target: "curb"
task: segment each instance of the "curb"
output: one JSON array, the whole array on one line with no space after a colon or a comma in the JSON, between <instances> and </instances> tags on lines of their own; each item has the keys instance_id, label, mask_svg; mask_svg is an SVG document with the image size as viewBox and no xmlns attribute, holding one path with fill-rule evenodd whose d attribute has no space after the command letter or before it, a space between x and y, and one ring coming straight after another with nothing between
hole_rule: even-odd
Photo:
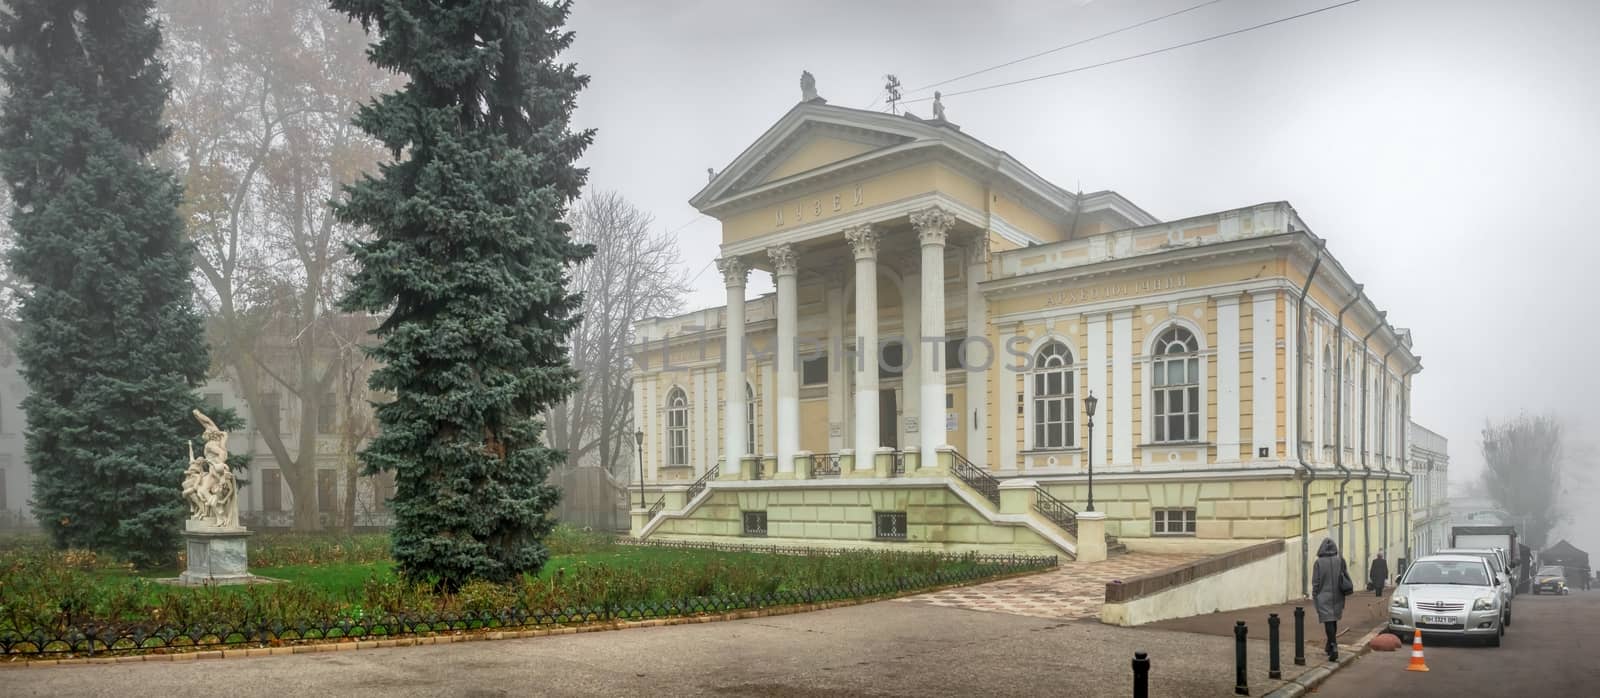
<instances>
[{"instance_id":1,"label":"curb","mask_svg":"<svg viewBox=\"0 0 1600 698\"><path fill-rule=\"evenodd\" d=\"M1308 694L1339 670L1344 668L1355 662L1360 657L1370 652L1370 642L1386 629L1386 624L1381 624L1361 637L1356 646L1341 646L1342 655L1336 663L1324 662L1308 670L1276 689L1265 694L1265 698L1296 698Z\"/></svg>"},{"instance_id":2,"label":"curb","mask_svg":"<svg viewBox=\"0 0 1600 698\"><path fill-rule=\"evenodd\" d=\"M911 597L945 590L972 586L1055 571L1060 567L1050 567L1042 570L1028 571L880 596L730 611L714 614L666 617L640 620L609 620L541 628L462 631L454 634L432 634L382 639L313 641L265 647L246 646L236 647L209 646L191 649L89 657L69 655L53 659L0 659L0 672L30 668L100 664L114 665L141 662L173 662L254 657L446 644L459 642L522 639L558 635L706 623L799 614Z\"/></svg>"}]
</instances>

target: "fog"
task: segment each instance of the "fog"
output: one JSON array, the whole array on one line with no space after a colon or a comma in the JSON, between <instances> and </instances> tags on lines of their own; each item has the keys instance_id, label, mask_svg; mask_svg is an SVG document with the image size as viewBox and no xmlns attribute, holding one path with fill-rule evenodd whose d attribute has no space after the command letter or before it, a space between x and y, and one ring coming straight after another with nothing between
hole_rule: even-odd
<instances>
[{"instance_id":1,"label":"fog","mask_svg":"<svg viewBox=\"0 0 1600 698\"><path fill-rule=\"evenodd\" d=\"M1397 326L1410 328L1426 368L1415 380L1413 419L1449 438L1453 486L1478 477L1478 431L1485 421L1523 411L1556 413L1567 421L1570 453L1585 453L1598 420L1587 408L1600 384L1586 357L1600 341L1589 274L1600 245L1588 219L1594 165L1600 153L1600 3L1585 0L1526 2L1470 0L1365 1L1187 48L1058 77L943 99L950 119L1065 188L1115 189L1161 219L1172 219L1267 201L1287 200ZM881 92L884 73L896 73L907 89L904 106L926 117L930 93L916 88L1199 4L1199 0L1064 2L611 2L579 2L570 26L579 34L572 55L593 81L580 100L577 122L600 130L585 159L595 187L619 190L679 236L693 287L689 307L722 305L723 286L714 268L719 228L685 203L706 182L706 167L721 169L797 101L800 70L815 73L820 94L838 106L869 107ZM1100 63L1334 5L1336 0L1224 0L1138 29L946 85L946 93ZM1574 481L1567 495L1576 517L1554 533L1590 551L1600 549L1593 497ZM771 282L756 274L750 293L767 293Z\"/></svg>"}]
</instances>

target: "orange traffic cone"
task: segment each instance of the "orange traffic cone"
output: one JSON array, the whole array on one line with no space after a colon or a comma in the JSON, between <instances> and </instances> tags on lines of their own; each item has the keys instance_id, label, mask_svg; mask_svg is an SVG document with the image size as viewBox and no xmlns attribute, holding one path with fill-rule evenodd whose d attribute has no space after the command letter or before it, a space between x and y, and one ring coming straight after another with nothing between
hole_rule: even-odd
<instances>
[{"instance_id":1,"label":"orange traffic cone","mask_svg":"<svg viewBox=\"0 0 1600 698\"><path fill-rule=\"evenodd\" d=\"M1408 671L1428 672L1429 670L1424 660L1423 644L1420 629L1416 629L1414 639L1411 659L1406 669Z\"/></svg>"}]
</instances>

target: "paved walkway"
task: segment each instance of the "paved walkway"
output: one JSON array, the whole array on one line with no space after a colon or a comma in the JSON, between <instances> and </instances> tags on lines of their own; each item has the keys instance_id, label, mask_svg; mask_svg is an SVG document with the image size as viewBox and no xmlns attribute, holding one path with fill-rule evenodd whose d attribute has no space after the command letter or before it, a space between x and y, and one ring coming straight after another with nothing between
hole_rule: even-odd
<instances>
[{"instance_id":1,"label":"paved walkway","mask_svg":"<svg viewBox=\"0 0 1600 698\"><path fill-rule=\"evenodd\" d=\"M1302 598L1284 604L1242 609L1156 622L1144 627L1232 637L1235 621L1242 620L1247 623L1247 637L1252 640L1267 640L1270 636L1268 624L1269 613L1278 613L1280 620L1280 639L1286 653L1292 653L1295 606L1305 606L1305 636L1307 646L1317 648L1307 650L1308 655L1324 652L1325 632L1317 617L1314 605L1310 600ZM1387 621L1387 605L1393 589L1388 588L1384 597L1379 598L1370 592L1353 594L1346 598L1344 614L1338 626L1338 643L1342 646L1354 645L1365 635Z\"/></svg>"},{"instance_id":2,"label":"paved walkway","mask_svg":"<svg viewBox=\"0 0 1600 698\"><path fill-rule=\"evenodd\" d=\"M1234 684L1232 639L1172 631L1119 628L1086 621L1065 621L901 603L886 602L786 616L527 639L247 658L123 664L0 668L0 696L89 696L182 698L382 695L391 698L427 696L798 696L1126 696L1131 694L1131 659L1135 649L1149 652L1151 696L1230 696ZM1266 643L1249 643L1251 694L1260 696L1280 682L1266 680Z\"/></svg>"},{"instance_id":3,"label":"paved walkway","mask_svg":"<svg viewBox=\"0 0 1600 698\"><path fill-rule=\"evenodd\" d=\"M1098 619L1103 602L1106 582L1129 578L1187 563L1207 557L1199 554L1162 554L1131 553L1114 556L1103 562L1093 563L1065 562L1057 571L977 585L943 590L895 600L901 603L920 604L1052 619Z\"/></svg>"}]
</instances>

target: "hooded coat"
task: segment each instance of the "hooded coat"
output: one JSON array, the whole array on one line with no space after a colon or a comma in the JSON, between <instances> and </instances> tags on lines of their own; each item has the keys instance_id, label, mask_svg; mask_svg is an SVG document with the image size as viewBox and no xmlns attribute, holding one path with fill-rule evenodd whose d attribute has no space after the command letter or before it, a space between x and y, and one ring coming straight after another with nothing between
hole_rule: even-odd
<instances>
[{"instance_id":1,"label":"hooded coat","mask_svg":"<svg viewBox=\"0 0 1600 698\"><path fill-rule=\"evenodd\" d=\"M1341 619L1345 603L1345 596L1353 591L1353 584L1350 580L1345 562L1340 555L1337 545L1331 538L1326 538L1319 547L1318 556L1313 568L1313 601L1320 623L1335 622Z\"/></svg>"}]
</instances>

